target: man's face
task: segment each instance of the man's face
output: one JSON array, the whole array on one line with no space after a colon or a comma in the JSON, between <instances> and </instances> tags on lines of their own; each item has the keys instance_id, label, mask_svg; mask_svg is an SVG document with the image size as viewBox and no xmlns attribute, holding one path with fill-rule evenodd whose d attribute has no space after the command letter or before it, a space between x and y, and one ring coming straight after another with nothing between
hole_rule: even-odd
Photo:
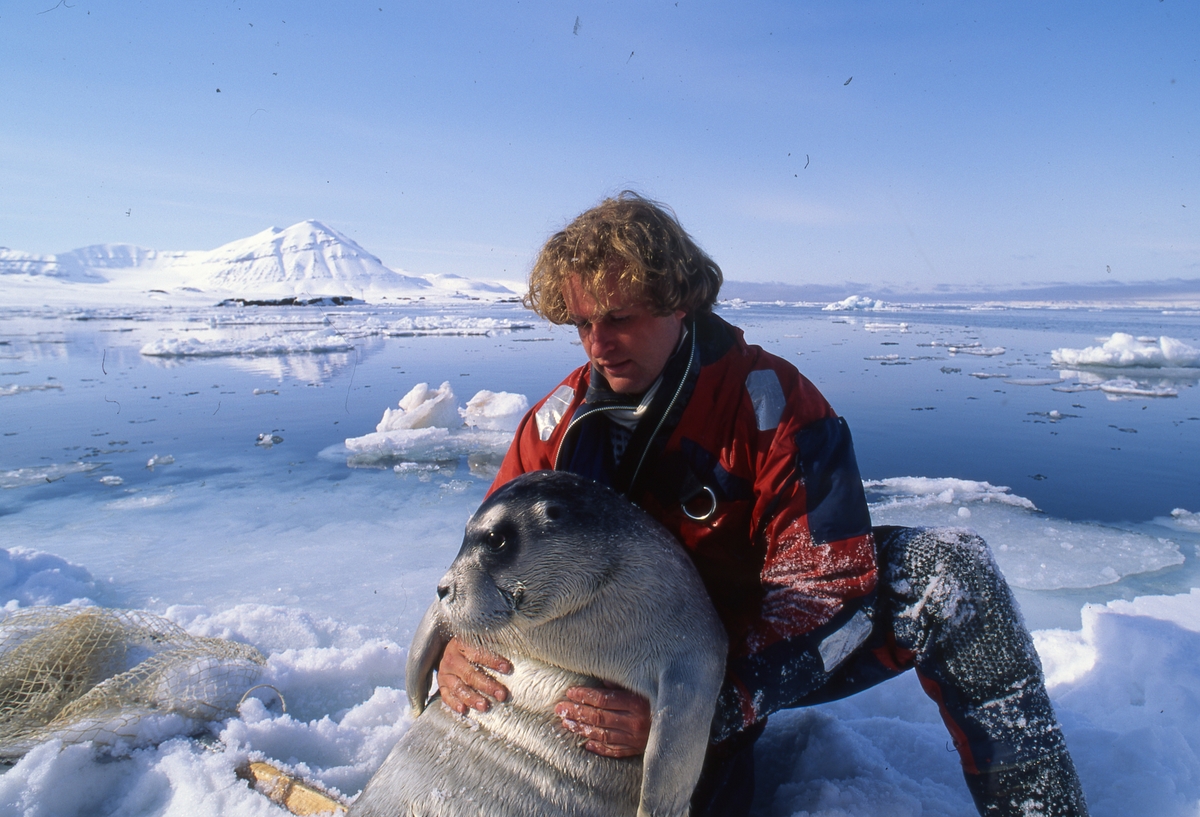
<instances>
[{"instance_id":1,"label":"man's face","mask_svg":"<svg viewBox=\"0 0 1200 817\"><path fill-rule=\"evenodd\" d=\"M606 309L582 285L577 277L568 278L563 290L564 299L571 321L576 327L588 359L605 378L613 391L623 394L639 394L647 391L661 373L679 341L684 310L663 316L657 315L635 296L616 288L615 276L610 276L606 282L609 305Z\"/></svg>"}]
</instances>

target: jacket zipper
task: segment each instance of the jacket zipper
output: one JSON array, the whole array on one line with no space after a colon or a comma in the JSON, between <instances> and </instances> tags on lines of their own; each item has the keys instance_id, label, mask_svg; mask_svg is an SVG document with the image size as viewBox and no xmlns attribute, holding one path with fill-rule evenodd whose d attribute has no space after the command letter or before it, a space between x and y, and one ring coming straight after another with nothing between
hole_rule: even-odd
<instances>
[{"instance_id":1,"label":"jacket zipper","mask_svg":"<svg viewBox=\"0 0 1200 817\"><path fill-rule=\"evenodd\" d=\"M609 411L619 410L628 407L622 406L604 406L590 409L571 420L563 434L556 449L554 461L554 470L559 470L561 452L563 444L566 441L575 425L594 414Z\"/></svg>"}]
</instances>

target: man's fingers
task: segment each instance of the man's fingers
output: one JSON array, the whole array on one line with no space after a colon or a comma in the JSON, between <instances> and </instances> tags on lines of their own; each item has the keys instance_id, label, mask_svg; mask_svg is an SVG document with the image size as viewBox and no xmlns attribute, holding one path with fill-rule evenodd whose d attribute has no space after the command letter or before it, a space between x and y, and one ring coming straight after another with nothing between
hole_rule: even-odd
<instances>
[{"instance_id":1,"label":"man's fingers","mask_svg":"<svg viewBox=\"0 0 1200 817\"><path fill-rule=\"evenodd\" d=\"M486 696L502 702L508 698L508 690L490 674L481 669L481 665L502 673L513 671L511 664L507 659L485 650L471 647L456 639L451 639L444 652L438 668L438 685L443 701L455 711L463 714L468 707L485 712L491 704Z\"/></svg>"},{"instance_id":2,"label":"man's fingers","mask_svg":"<svg viewBox=\"0 0 1200 817\"><path fill-rule=\"evenodd\" d=\"M470 663L488 668L504 674L512 673L512 664L505 658L482 648L475 647L462 642L458 642L460 652Z\"/></svg>"},{"instance_id":3,"label":"man's fingers","mask_svg":"<svg viewBox=\"0 0 1200 817\"><path fill-rule=\"evenodd\" d=\"M608 710L582 704L575 704L563 702L557 705L555 712L561 717L586 725L629 732L640 724L641 719L624 710Z\"/></svg>"},{"instance_id":4,"label":"man's fingers","mask_svg":"<svg viewBox=\"0 0 1200 817\"><path fill-rule=\"evenodd\" d=\"M470 664L459 667L455 667L452 676L463 685L475 691L489 696L499 701L504 701L507 697L507 689L492 676Z\"/></svg>"},{"instance_id":5,"label":"man's fingers","mask_svg":"<svg viewBox=\"0 0 1200 817\"><path fill-rule=\"evenodd\" d=\"M564 720L564 725L572 732L588 739L583 747L590 752L608 757L621 758L641 755L646 747L631 744L629 735L618 731L589 725L570 720Z\"/></svg>"},{"instance_id":6,"label":"man's fingers","mask_svg":"<svg viewBox=\"0 0 1200 817\"><path fill-rule=\"evenodd\" d=\"M633 715L649 717L649 701L636 693L621 689L601 689L589 687L570 687L565 694L568 700L594 707L601 710L618 711L626 712Z\"/></svg>"},{"instance_id":7,"label":"man's fingers","mask_svg":"<svg viewBox=\"0 0 1200 817\"><path fill-rule=\"evenodd\" d=\"M575 687L567 691L567 701L558 702L554 712L562 719L565 728L588 739L583 748L607 757L629 757L643 754L648 742L650 727L650 703L640 695L624 690Z\"/></svg>"}]
</instances>

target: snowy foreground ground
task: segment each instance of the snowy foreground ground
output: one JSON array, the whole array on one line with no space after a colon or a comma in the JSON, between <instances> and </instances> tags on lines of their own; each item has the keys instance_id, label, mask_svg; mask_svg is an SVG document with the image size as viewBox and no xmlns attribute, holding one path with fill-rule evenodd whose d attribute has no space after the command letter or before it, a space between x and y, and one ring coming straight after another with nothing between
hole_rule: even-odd
<instances>
[{"instance_id":1,"label":"snowy foreground ground","mask_svg":"<svg viewBox=\"0 0 1200 817\"><path fill-rule=\"evenodd\" d=\"M262 680L284 693L287 715L272 693L260 691L203 741L182 736L152 745L136 739L111 745L43 743L0 776L0 814L262 815L283 813L234 777L246 757L268 757L349 797L357 793L411 721L402 688L408 639L487 484L517 416L582 358L568 331L533 322L516 307L482 305L454 310L20 310L0 315L0 601L10 609L68 603L144 609L164 615L194 634L248 642L268 656ZM1094 815L1200 815L1200 427L1200 356L1194 318L1115 310L1079 316L1034 309L1000 313L831 314L820 310L749 307L722 311L754 341L796 362L851 422L876 523L973 526L990 542L1026 613ZM839 703L775 715L759 747L759 815L962 815L974 812L936 709L910 675Z\"/></svg>"}]
</instances>

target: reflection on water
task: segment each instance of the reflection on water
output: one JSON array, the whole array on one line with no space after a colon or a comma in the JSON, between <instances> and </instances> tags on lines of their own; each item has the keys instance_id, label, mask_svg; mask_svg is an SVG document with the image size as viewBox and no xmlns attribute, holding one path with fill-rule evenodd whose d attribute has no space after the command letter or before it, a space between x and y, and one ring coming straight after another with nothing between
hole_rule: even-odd
<instances>
[{"instance_id":1,"label":"reflection on water","mask_svg":"<svg viewBox=\"0 0 1200 817\"><path fill-rule=\"evenodd\" d=\"M282 382L289 379L318 384L334 379L342 372L357 364L355 359L367 355L369 350L361 350L356 346L356 352L306 353L279 355L230 355L219 358L221 365L233 370L264 377L274 382ZM147 356L146 360L149 365L162 370L181 370L199 363L199 358ZM204 358L206 362L212 358Z\"/></svg>"},{"instance_id":2,"label":"reflection on water","mask_svg":"<svg viewBox=\"0 0 1200 817\"><path fill-rule=\"evenodd\" d=\"M1072 392L1099 390L1106 393L1109 400L1124 400L1140 398L1177 397L1181 388L1190 388L1200 384L1200 370L1188 368L1173 368L1095 367L1088 370L1064 369L1058 371L1064 385L1055 387L1055 391Z\"/></svg>"}]
</instances>

